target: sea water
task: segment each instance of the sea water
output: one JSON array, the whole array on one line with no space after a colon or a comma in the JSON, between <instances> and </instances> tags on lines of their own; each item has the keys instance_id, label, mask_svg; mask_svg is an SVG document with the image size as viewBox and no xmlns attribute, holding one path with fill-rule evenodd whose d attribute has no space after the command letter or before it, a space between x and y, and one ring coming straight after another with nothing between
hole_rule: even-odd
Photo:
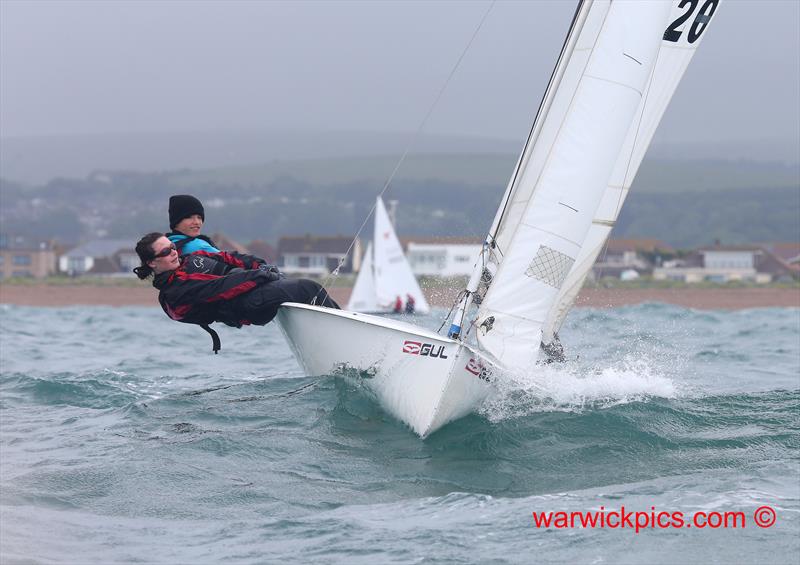
<instances>
[{"instance_id":1,"label":"sea water","mask_svg":"<svg viewBox=\"0 0 800 565\"><path fill-rule=\"evenodd\" d=\"M71 307L62 309L0 306L0 563L519 563L542 562L623 563L799 563L800 550L800 309L700 311L665 305L649 304L608 310L578 309L571 314L561 336L569 361L535 368L502 381L496 394L476 414L454 422L422 441L349 383L333 377L306 378L276 327L220 328L223 350L213 356L209 337L201 328L170 322L158 308ZM538 524L533 513L601 514L607 525ZM437 311L417 322L436 329L444 312ZM689 520L699 515L716 527L699 527ZM722 526L725 513L745 519ZM687 527L672 520L674 512L686 517ZM667 527L655 523L665 512Z\"/></svg>"}]
</instances>

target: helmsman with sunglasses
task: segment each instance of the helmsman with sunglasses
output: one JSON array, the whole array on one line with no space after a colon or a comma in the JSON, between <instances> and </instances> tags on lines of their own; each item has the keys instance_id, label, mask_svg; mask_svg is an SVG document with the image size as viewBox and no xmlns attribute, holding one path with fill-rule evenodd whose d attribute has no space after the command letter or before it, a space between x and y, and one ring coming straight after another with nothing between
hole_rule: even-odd
<instances>
[{"instance_id":1,"label":"helmsman with sunglasses","mask_svg":"<svg viewBox=\"0 0 800 565\"><path fill-rule=\"evenodd\" d=\"M285 278L274 266L264 263L262 259L249 255L219 251L215 252L201 250L180 257L177 247L165 234L154 232L141 237L135 248L142 264L133 270L142 281L153 275L153 286L159 290L159 301L166 314L173 320L199 325L212 335L214 353L220 349L220 342L216 332L209 327L212 322L221 322L237 328L249 324L264 325L273 319L282 303L291 302L313 304L340 309L322 286L313 280Z\"/></svg>"}]
</instances>

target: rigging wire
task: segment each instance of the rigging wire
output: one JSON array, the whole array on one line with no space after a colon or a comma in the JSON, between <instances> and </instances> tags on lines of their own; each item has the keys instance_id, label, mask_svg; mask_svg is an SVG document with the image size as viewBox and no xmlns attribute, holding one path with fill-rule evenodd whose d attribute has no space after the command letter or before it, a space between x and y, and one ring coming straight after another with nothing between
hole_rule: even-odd
<instances>
[{"instance_id":1,"label":"rigging wire","mask_svg":"<svg viewBox=\"0 0 800 565\"><path fill-rule=\"evenodd\" d=\"M435 98L411 139L407 144L402 154L378 195L380 198L386 192L395 176L411 150L416 145L425 126L471 46L495 4L497 0L493 0L479 22ZM340 259L335 269L328 274L322 286L325 288L339 276L339 272L353 248L361 233L374 213L377 205L377 197L375 202L361 224L349 246ZM316 303L322 289L320 289L312 300L312 304Z\"/></svg>"},{"instance_id":2,"label":"rigging wire","mask_svg":"<svg viewBox=\"0 0 800 565\"><path fill-rule=\"evenodd\" d=\"M444 318L441 324L436 333L440 333L456 306L467 293L467 289L462 289L456 297L456 299L451 306L447 314Z\"/></svg>"}]
</instances>

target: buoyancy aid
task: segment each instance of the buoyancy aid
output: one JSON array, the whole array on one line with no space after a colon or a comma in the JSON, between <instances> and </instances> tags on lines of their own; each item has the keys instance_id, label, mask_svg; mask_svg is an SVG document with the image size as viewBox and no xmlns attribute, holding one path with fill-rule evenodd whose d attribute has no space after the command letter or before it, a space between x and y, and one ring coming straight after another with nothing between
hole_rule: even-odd
<instances>
[{"instance_id":1,"label":"buoyancy aid","mask_svg":"<svg viewBox=\"0 0 800 565\"><path fill-rule=\"evenodd\" d=\"M183 256L194 253L198 251L205 251L211 253L216 253L220 252L211 239L204 235L192 236L188 236L179 232L171 232L166 235L169 240L176 245L179 255Z\"/></svg>"}]
</instances>

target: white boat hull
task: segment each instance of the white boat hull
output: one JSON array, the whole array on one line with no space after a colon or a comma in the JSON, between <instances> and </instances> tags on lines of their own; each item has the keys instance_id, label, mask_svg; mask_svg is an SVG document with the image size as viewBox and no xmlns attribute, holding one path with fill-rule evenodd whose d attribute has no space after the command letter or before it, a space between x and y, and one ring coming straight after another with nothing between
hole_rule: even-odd
<instances>
[{"instance_id":1,"label":"white boat hull","mask_svg":"<svg viewBox=\"0 0 800 565\"><path fill-rule=\"evenodd\" d=\"M467 345L404 322L347 311L286 302L279 310L278 322L299 363L309 376L340 375L355 381L369 391L388 413L405 423L421 437L425 437L446 424L475 411L491 391L488 363Z\"/></svg>"}]
</instances>

